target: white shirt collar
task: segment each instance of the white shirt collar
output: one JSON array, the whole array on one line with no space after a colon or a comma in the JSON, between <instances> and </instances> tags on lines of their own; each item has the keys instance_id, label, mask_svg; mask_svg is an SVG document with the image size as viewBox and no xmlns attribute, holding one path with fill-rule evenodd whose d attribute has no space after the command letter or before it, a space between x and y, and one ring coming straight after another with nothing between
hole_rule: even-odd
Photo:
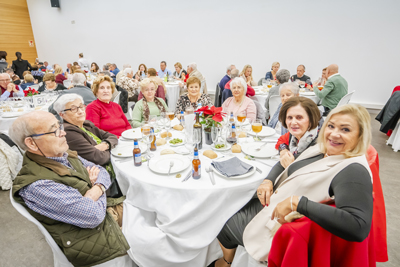
<instances>
[{"instance_id":1,"label":"white shirt collar","mask_svg":"<svg viewBox=\"0 0 400 267\"><path fill-rule=\"evenodd\" d=\"M341 74L337 73L332 75L327 79L329 79L335 76L339 75Z\"/></svg>"}]
</instances>

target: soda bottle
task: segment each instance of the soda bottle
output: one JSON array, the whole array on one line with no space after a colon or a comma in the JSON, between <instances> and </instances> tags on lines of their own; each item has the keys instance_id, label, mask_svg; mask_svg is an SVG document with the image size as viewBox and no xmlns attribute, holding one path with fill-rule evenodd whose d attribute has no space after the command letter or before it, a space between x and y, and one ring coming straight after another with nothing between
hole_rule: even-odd
<instances>
[{"instance_id":1,"label":"soda bottle","mask_svg":"<svg viewBox=\"0 0 400 267\"><path fill-rule=\"evenodd\" d=\"M201 163L199 159L198 152L197 146L196 148L195 146L194 153L194 158L192 162L192 175L193 179L199 179L201 176Z\"/></svg>"},{"instance_id":2,"label":"soda bottle","mask_svg":"<svg viewBox=\"0 0 400 267\"><path fill-rule=\"evenodd\" d=\"M134 165L137 166L137 167L142 165L142 160L140 147L139 147L137 139L134 139L134 147L133 151Z\"/></svg>"}]
</instances>

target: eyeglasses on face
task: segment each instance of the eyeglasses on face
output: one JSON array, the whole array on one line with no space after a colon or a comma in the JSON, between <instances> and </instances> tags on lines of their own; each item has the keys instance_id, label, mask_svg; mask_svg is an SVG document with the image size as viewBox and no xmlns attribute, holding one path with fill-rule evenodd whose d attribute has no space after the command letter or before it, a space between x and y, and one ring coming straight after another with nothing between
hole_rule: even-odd
<instances>
[{"instance_id":1,"label":"eyeglasses on face","mask_svg":"<svg viewBox=\"0 0 400 267\"><path fill-rule=\"evenodd\" d=\"M149 91L154 92L157 90L153 89L145 89L144 92L151 92Z\"/></svg>"},{"instance_id":2,"label":"eyeglasses on face","mask_svg":"<svg viewBox=\"0 0 400 267\"><path fill-rule=\"evenodd\" d=\"M40 134L34 134L27 137L36 137L50 134L54 134L56 138L57 137L60 137L61 133L61 131L64 131L64 125L61 123L59 123L59 127L54 131L49 132Z\"/></svg>"},{"instance_id":3,"label":"eyeglasses on face","mask_svg":"<svg viewBox=\"0 0 400 267\"><path fill-rule=\"evenodd\" d=\"M69 109L62 110L65 112L66 111L71 111L73 113L77 113L80 108L82 111L85 111L86 107L86 105L82 104L78 107L74 106L73 106Z\"/></svg>"}]
</instances>

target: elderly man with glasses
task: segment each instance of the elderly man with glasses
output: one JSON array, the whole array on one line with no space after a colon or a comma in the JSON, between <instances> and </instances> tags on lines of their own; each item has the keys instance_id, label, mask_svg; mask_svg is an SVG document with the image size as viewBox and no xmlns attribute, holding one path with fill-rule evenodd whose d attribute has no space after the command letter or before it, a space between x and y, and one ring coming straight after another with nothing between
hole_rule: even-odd
<instances>
[{"instance_id":1,"label":"elderly man with glasses","mask_svg":"<svg viewBox=\"0 0 400 267\"><path fill-rule=\"evenodd\" d=\"M105 192L111 183L109 174L104 168L78 156L76 152L69 150L63 126L52 114L44 111L34 111L23 115L15 120L9 131L14 142L25 151L23 165L14 182L12 190L12 195L17 202L25 206L31 215L39 221L50 234L68 259L75 266L90 266L102 263L124 255L129 250L129 246L121 230L122 222L122 204L123 198L116 199L106 198ZM71 105L70 111L76 110Z\"/></svg>"},{"instance_id":2,"label":"elderly man with glasses","mask_svg":"<svg viewBox=\"0 0 400 267\"><path fill-rule=\"evenodd\" d=\"M3 101L7 100L10 97L24 97L24 93L22 88L17 85L13 84L10 75L7 73L3 73L1 74L0 75L0 81L1 95L0 100Z\"/></svg>"}]
</instances>

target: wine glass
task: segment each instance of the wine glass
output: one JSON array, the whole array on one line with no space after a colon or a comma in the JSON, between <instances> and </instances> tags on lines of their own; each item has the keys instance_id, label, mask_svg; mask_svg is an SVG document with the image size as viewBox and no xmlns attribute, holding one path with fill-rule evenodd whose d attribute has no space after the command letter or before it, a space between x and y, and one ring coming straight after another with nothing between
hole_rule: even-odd
<instances>
[{"instance_id":1,"label":"wine glass","mask_svg":"<svg viewBox=\"0 0 400 267\"><path fill-rule=\"evenodd\" d=\"M199 146L201 140L201 136L202 132L197 130L194 130L193 133L193 141L196 145L198 148L198 144Z\"/></svg>"},{"instance_id":2,"label":"wine glass","mask_svg":"<svg viewBox=\"0 0 400 267\"><path fill-rule=\"evenodd\" d=\"M256 133L256 141L258 141L259 140L258 135L258 133L262 131L262 121L259 119L254 119L252 122L251 128L252 126L252 131Z\"/></svg>"},{"instance_id":3,"label":"wine glass","mask_svg":"<svg viewBox=\"0 0 400 267\"><path fill-rule=\"evenodd\" d=\"M150 127L152 127L155 133L156 130L157 122L157 116L155 115L150 115L149 118L149 123Z\"/></svg>"},{"instance_id":4,"label":"wine glass","mask_svg":"<svg viewBox=\"0 0 400 267\"><path fill-rule=\"evenodd\" d=\"M244 123L247 116L247 114L245 110L243 111L239 113L238 113L237 117L237 121L240 122L240 131L242 131L242 129L243 121Z\"/></svg>"},{"instance_id":5,"label":"wine glass","mask_svg":"<svg viewBox=\"0 0 400 267\"><path fill-rule=\"evenodd\" d=\"M142 140L146 143L147 147L147 148L146 152L149 148L150 143L149 140L151 129L149 124L147 123L149 122L142 122L141 125Z\"/></svg>"},{"instance_id":6,"label":"wine glass","mask_svg":"<svg viewBox=\"0 0 400 267\"><path fill-rule=\"evenodd\" d=\"M163 119L164 123L163 123L167 133L166 140L169 140L170 139L169 135L169 131L171 127L171 120L169 118L167 113L165 113L166 118L165 116Z\"/></svg>"},{"instance_id":7,"label":"wine glass","mask_svg":"<svg viewBox=\"0 0 400 267\"><path fill-rule=\"evenodd\" d=\"M190 159L193 156L194 144L195 146L192 133L193 131L188 130L186 131L185 132L185 145L184 143L185 148L189 151L190 155Z\"/></svg>"},{"instance_id":8,"label":"wine glass","mask_svg":"<svg viewBox=\"0 0 400 267\"><path fill-rule=\"evenodd\" d=\"M217 125L213 125L211 128L211 133L212 143L213 141L212 146L215 147L215 143L218 137L219 127Z\"/></svg>"}]
</instances>

